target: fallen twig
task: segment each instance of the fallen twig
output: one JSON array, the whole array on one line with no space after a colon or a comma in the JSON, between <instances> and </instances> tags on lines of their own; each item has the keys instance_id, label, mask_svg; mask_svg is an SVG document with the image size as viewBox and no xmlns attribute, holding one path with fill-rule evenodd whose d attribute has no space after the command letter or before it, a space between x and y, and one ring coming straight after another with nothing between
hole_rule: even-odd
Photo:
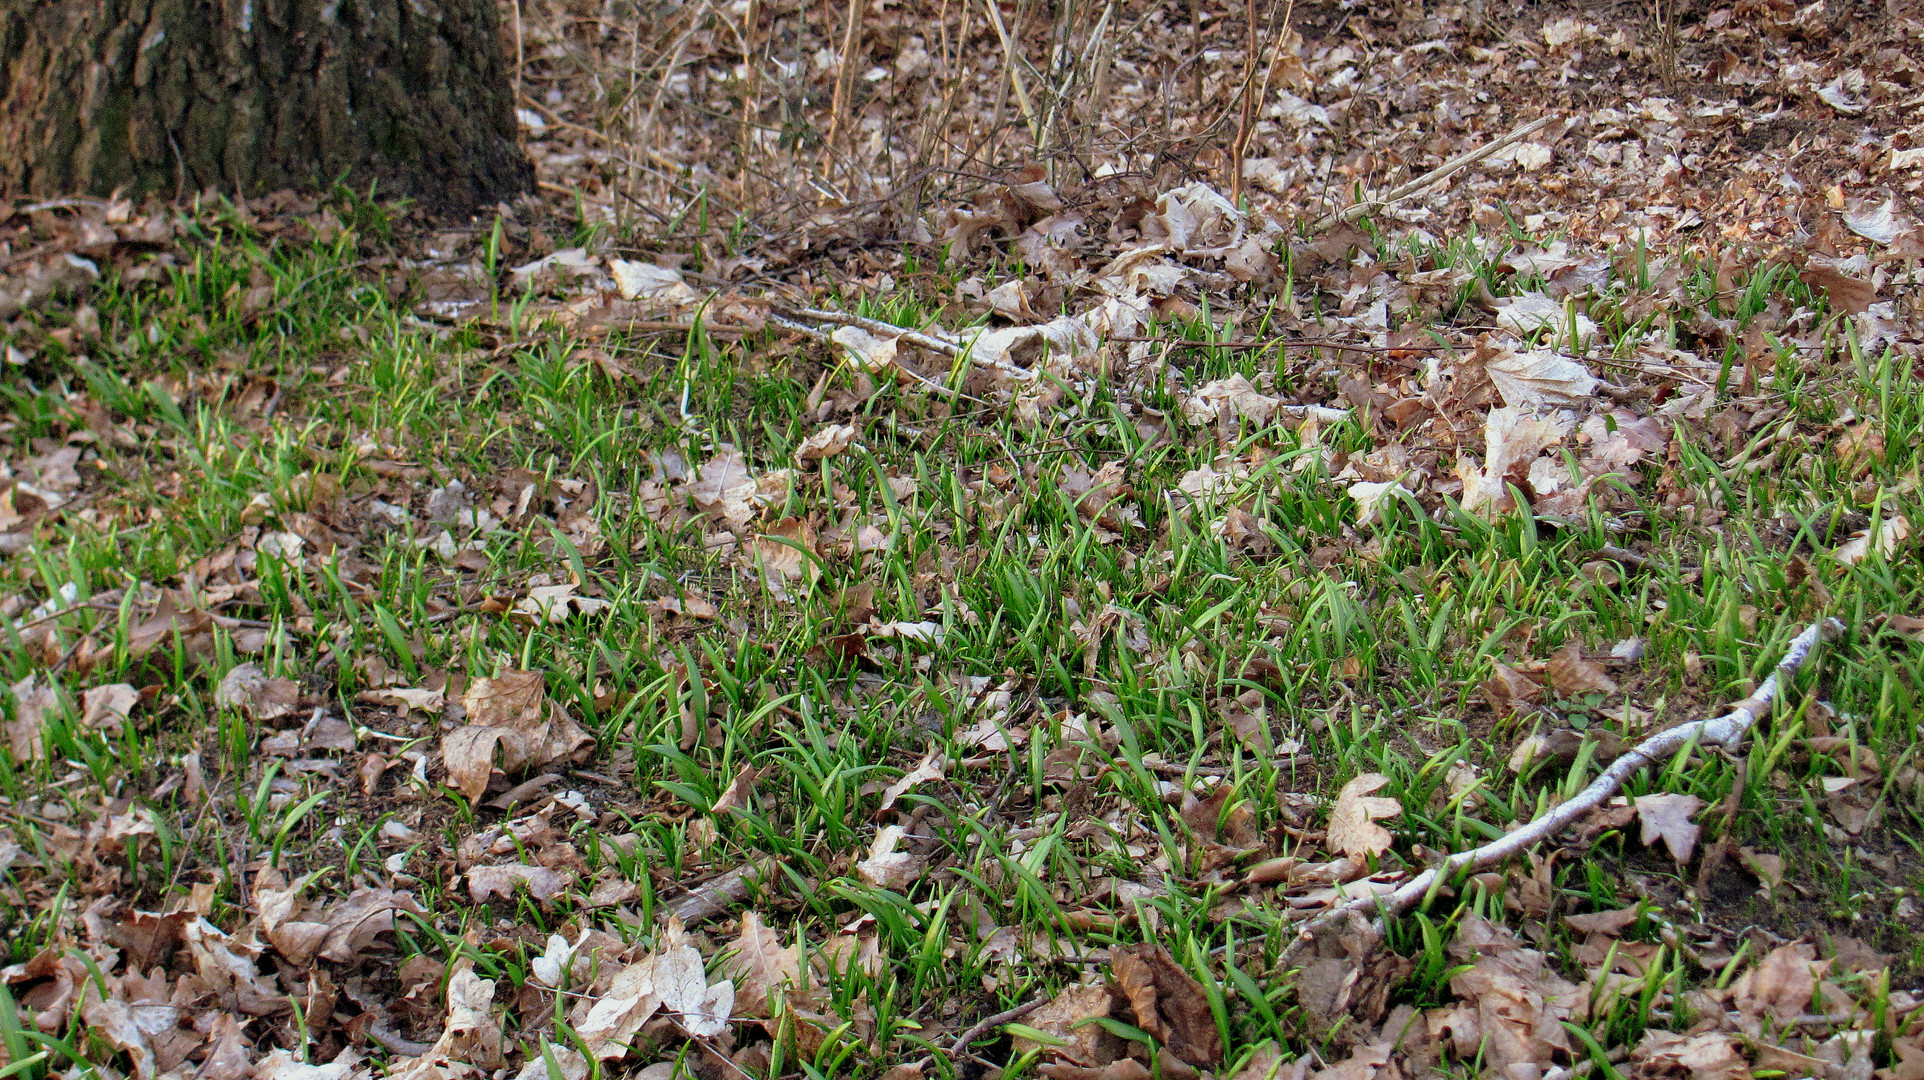
<instances>
[{"instance_id":1,"label":"fallen twig","mask_svg":"<svg viewBox=\"0 0 1924 1080\"><path fill-rule=\"evenodd\" d=\"M1447 879L1465 871L1479 871L1500 864L1555 835L1604 804L1635 771L1666 760L1687 745L1736 745L1768 711L1785 683L1806 664L1822 640L1842 634L1843 624L1834 618L1811 624L1792 641L1781 662L1757 690L1723 715L1683 724L1650 737L1618 758L1578 794L1520 828L1491 843L1452 855L1385 896L1365 895L1333 907L1305 923L1282 957L1285 966L1323 931L1357 914L1376 913L1379 930L1383 921L1406 912Z\"/></svg>"},{"instance_id":2,"label":"fallen twig","mask_svg":"<svg viewBox=\"0 0 1924 1080\"><path fill-rule=\"evenodd\" d=\"M789 317L810 319L821 322L855 327L879 336L894 338L953 357L962 356L965 347L954 341L869 318L826 309L804 308L790 308L784 312Z\"/></svg>"},{"instance_id":3,"label":"fallen twig","mask_svg":"<svg viewBox=\"0 0 1924 1080\"><path fill-rule=\"evenodd\" d=\"M968 395L921 375L902 364L894 364L893 368L928 389L945 397L965 399L980 404L989 404L981 399ZM832 342L832 337L827 333L778 314L771 314L768 318L771 323L806 335L820 341Z\"/></svg>"},{"instance_id":4,"label":"fallen twig","mask_svg":"<svg viewBox=\"0 0 1924 1080\"><path fill-rule=\"evenodd\" d=\"M772 856L744 864L694 888L688 895L668 905L668 913L686 925L692 925L713 917L747 898L751 890L765 880L774 864Z\"/></svg>"},{"instance_id":5,"label":"fallen twig","mask_svg":"<svg viewBox=\"0 0 1924 1080\"><path fill-rule=\"evenodd\" d=\"M1445 179L1457 171L1486 158L1543 129L1557 120L1559 116L1552 114L1522 126L1497 140L1450 159L1436 168L1391 190L1379 198L1358 203L1336 213L1321 218L1308 227L1309 232L1316 233L1384 208L1406 197Z\"/></svg>"},{"instance_id":6,"label":"fallen twig","mask_svg":"<svg viewBox=\"0 0 1924 1080\"><path fill-rule=\"evenodd\" d=\"M1021 1018L1038 1009L1052 999L1046 995L1022 1005L987 1017L968 1029L953 1042L950 1051L951 1058L959 1057L968 1052L968 1047L972 1041L995 1027Z\"/></svg>"}]
</instances>

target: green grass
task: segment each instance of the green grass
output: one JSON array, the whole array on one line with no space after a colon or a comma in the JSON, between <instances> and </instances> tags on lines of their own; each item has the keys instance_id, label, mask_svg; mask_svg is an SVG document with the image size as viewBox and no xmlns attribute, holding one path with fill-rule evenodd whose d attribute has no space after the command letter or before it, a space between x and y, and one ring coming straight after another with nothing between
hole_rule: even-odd
<instances>
[{"instance_id":1,"label":"green grass","mask_svg":"<svg viewBox=\"0 0 1924 1080\"><path fill-rule=\"evenodd\" d=\"M522 985L547 936L592 925L645 942L681 884L768 855L776 870L746 905L813 950L858 918L882 962L824 964L823 998L838 1027L806 1051L778 1043L768 1075L867 1076L927 1054L947 1076L947 1041L978 1018L1076 982L1083 970L1049 953L1158 940L1203 986L1232 1063L1271 1038L1297 1052L1325 1045L1277 962L1300 917L1272 889L1236 889L1238 863L1214 865L1170 794L1212 779L1261 834L1280 837L1359 772L1382 772L1404 808L1384 870L1495 838L1593 777L1597 735L1622 731L1611 699L1548 700L1534 717L1497 717L1479 689L1502 664L1642 636L1645 659L1616 674L1653 723L1688 720L1748 692L1805 622L1829 612L1854 628L1743 751L1687 755L1640 775L1626 793L1686 792L1715 808L1745 776L1736 815L1705 812L1705 837L1782 853L1792 870L1771 902L1732 864L1709 890L1620 831L1546 872L1558 913L1646 905L1624 940L1656 947L1641 981L1593 1005L1583 1032L1602 1051L1678 1018L1680 990L1724 978L1664 941L1665 927L1697 923L1856 935L1897 954L1898 973L1924 968L1924 937L1891 914L1923 861L1916 794L1885 783L1878 822L1848 845L1826 835L1824 777L1848 774L1850 754L1809 753L1804 738L1826 732L1875 755L1887 780L1916 765L1920 652L1877 619L1924 609L1912 553L1845 567L1822 554L1871 520L1919 516L1919 374L1895 354L1865 355L1840 330L1824 354L1783 350L1761 430L1680 440L1670 482L1723 512L1715 526L1667 508L1655 483L1613 493L1586 518L1554 525L1522 511L1492 520L1391 500L1379 525L1361 529L1328 452L1367 453L1377 442L1361 419L1323 430L1319 450L1280 425L1232 435L1183 429L1172 386L1094 382L1024 426L1001 412L951 410L891 387L860 401L845 370L826 374L860 447L797 472L760 521L812 516L824 540L779 598L743 560L712 544L667 473L738 446L757 475L786 468L813 431L820 351L779 347L771 335L570 339L503 297L500 331L429 327L365 267L353 232L326 246L268 245L233 223L209 227L164 282L100 293L101 337L78 358L51 347L4 385L15 461L104 417L126 437L89 441L87 520L68 512L0 569L0 591L28 609L65 589L98 606L55 620L47 645L0 652L7 680L52 682L70 704L88 687L120 682L157 689L123 729L87 727L71 705L50 715L39 760L0 752L7 822L27 861L5 872L12 962L75 943L78 907L107 891L148 912L198 901L225 930L249 921L256 868L269 865L327 895L399 872L425 913L401 918L377 979L419 954ZM362 690L487 677L514 667L542 671L550 694L597 742L593 761L528 800L577 791L536 842L500 829L520 816L466 804L434 766L415 773L410 755L438 751L436 718L368 704ZM1389 929L1388 947L1411 962L1385 1000L1425 1007L1451 1000L1449 937L1470 914L1520 921L1488 883L1460 883ZM568 844L575 884L556 896L471 901L452 860L478 834L526 863ZM900 889L862 878L883 789L933 750L951 765L897 803L931 869ZM136 646L154 591L244 539L253 569L196 573L232 624ZM1589 313L1621 358L1641 339L1675 342L1683 313L1647 311L1649 256L1640 250ZM1171 356L1191 387L1234 373L1291 382L1298 354L1222 348L1208 317L1161 328L1194 343ZM261 742L317 708L357 727L338 774L262 757ZM266 723L216 701L223 677L245 659L307 693L301 717ZM1108 536L1063 488L1064 473L1122 460L1139 524ZM554 624L504 616L484 602L564 581L612 606ZM1685 288L1711 314L1738 318L1811 299L1795 279L1761 270L1723 310L1712 285ZM876 622L939 623L939 640L871 639L851 658L848 589L871 586ZM1465 242L1414 255L1425 268L1461 266L1498 295L1531 285L1495 268L1504 249ZM508 1042L560 1054L576 1037L561 1005L508 1017ZM425 521L428 494L459 480L502 526L489 532ZM1177 483L1221 454L1263 461L1226 492L1194 500ZM1249 691L1289 758L1244 748L1223 719ZM1857 464L1824 449L1848 413L1881 426L1886 453ZM1564 727L1587 737L1579 756L1505 768L1517 742ZM150 812L153 830L75 849L90 821ZM333 559L260 551L261 534L338 537ZM1634 545L1648 559L1607 582L1584 569L1604 544ZM105 1051L80 1024L42 1042L55 1059ZM746 767L761 770L754 802L711 814L724 788ZM1539 946L1574 974L1572 935L1552 919ZM396 762L371 796L354 773L369 750ZM908 325L934 310L911 295L869 312ZM1231 508L1256 523L1255 552L1220 535ZM589 909L587 895L610 880L632 885L618 909ZM1164 410L1174 438L1154 443L1139 425L1145 407ZM714 602L718 620L667 614L694 596ZM615 381L588 356L600 347L637 374ZM1466 290L1435 328L1476 322ZM984 723L1004 728L1006 752L969 744ZM992 1031L974 1049L1002 1065L1007 1042ZM448 559L432 543L444 528L471 551ZM1474 789L1451 792L1457 763L1476 767Z\"/></svg>"}]
</instances>

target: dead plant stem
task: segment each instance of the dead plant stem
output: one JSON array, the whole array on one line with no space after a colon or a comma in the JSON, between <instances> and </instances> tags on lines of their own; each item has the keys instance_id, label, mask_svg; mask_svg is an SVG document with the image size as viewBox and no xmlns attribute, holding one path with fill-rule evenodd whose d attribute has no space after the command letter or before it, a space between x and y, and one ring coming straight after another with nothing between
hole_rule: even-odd
<instances>
[{"instance_id":1,"label":"dead plant stem","mask_svg":"<svg viewBox=\"0 0 1924 1080\"><path fill-rule=\"evenodd\" d=\"M1321 218L1308 227L1309 232L1316 233L1380 210L1446 179L1461 169L1489 157L1547 127L1559 119L1555 113L1519 127L1501 138L1453 158L1434 169L1389 191L1379 198L1358 203L1336 213Z\"/></svg>"}]
</instances>

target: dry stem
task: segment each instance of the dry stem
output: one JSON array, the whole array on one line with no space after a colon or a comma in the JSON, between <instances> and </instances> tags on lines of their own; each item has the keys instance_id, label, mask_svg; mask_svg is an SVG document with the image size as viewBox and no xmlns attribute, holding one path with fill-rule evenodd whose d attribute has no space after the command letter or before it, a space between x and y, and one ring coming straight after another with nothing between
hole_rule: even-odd
<instances>
[{"instance_id":1,"label":"dry stem","mask_svg":"<svg viewBox=\"0 0 1924 1080\"><path fill-rule=\"evenodd\" d=\"M1318 220L1308 227L1311 233L1324 231L1340 223L1350 221L1385 207L1443 180L1463 168L1482 160L1547 127L1559 118L1553 113L1518 128L1499 139L1451 159L1436 168L1394 189L1377 199L1358 203L1341 211Z\"/></svg>"}]
</instances>

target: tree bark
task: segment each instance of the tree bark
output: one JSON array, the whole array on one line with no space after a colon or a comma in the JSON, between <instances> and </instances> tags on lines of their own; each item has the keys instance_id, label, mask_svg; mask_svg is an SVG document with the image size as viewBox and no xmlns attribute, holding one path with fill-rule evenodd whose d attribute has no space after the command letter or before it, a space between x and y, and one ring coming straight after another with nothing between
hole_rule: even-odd
<instances>
[{"instance_id":1,"label":"tree bark","mask_svg":"<svg viewBox=\"0 0 1924 1080\"><path fill-rule=\"evenodd\" d=\"M516 120L495 0L0 0L0 197L123 192L183 196L208 188L251 195L288 187L313 191L341 179L358 190L412 197L438 209L462 210L517 195L531 186L532 168L516 141Z\"/></svg>"}]
</instances>

